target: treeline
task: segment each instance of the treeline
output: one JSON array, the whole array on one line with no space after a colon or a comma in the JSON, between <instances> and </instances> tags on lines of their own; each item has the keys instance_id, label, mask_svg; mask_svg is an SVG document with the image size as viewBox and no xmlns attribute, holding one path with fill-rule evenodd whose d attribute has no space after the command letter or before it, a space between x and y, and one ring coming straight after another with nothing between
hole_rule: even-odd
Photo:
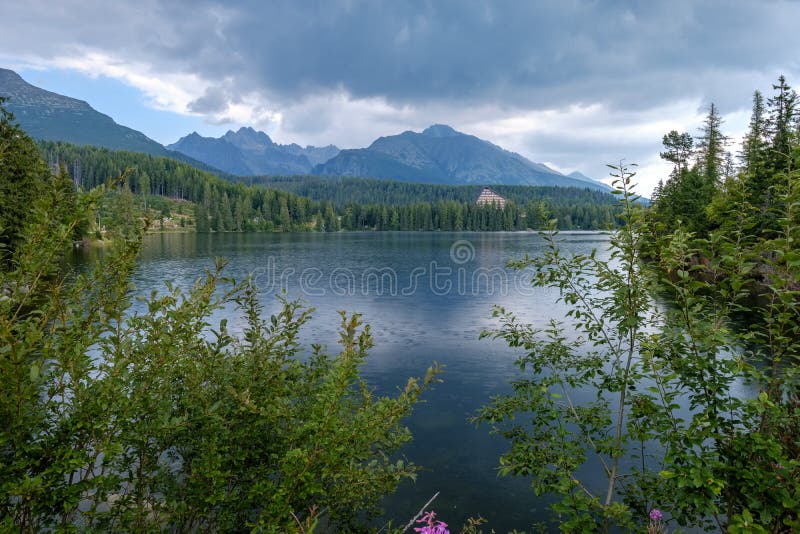
<instances>
[{"instance_id":1,"label":"treeline","mask_svg":"<svg viewBox=\"0 0 800 534\"><path fill-rule=\"evenodd\" d=\"M134 195L152 195L193 202L195 206L196 231L280 231L304 230L320 227L324 214L334 217L331 203L315 202L300 196L276 190L229 182L209 173L172 159L124 151L116 151L90 146L80 146L57 142L40 141L38 145L43 157L53 169L66 169L77 188L87 190L103 184L110 178L119 176L129 170L125 186Z\"/></svg>"},{"instance_id":2,"label":"treeline","mask_svg":"<svg viewBox=\"0 0 800 534\"><path fill-rule=\"evenodd\" d=\"M509 231L545 228L551 219L556 219L560 230L601 229L616 226L619 221L617 217L619 211L617 206L582 204L571 206L550 206L545 200L536 202L532 201L524 205L508 202L503 210L490 205L478 205L474 202L443 201L435 202L418 202L410 205L360 204L349 204L344 207L341 222L343 228L349 230L369 229L384 230L500 231Z\"/></svg>"},{"instance_id":3,"label":"treeline","mask_svg":"<svg viewBox=\"0 0 800 534\"><path fill-rule=\"evenodd\" d=\"M474 204L480 189L470 186L439 186L355 179L329 180L312 177L254 178L251 185L230 182L181 162L144 154L51 142L39 142L42 157L55 169L66 169L78 188L90 189L130 169L125 188L136 196L161 196L195 203L195 227L198 232L221 231L453 230L484 231L539 229L550 219L557 219L560 229L600 229L616 225L618 210L612 195L587 189L509 186L496 186L496 191L511 200L503 211ZM298 186L307 180L309 185L307 189Z\"/></svg>"},{"instance_id":4,"label":"treeline","mask_svg":"<svg viewBox=\"0 0 800 534\"><path fill-rule=\"evenodd\" d=\"M369 178L346 177L292 176L262 176L245 179L249 184L262 185L296 194L316 200L331 200L338 208L350 203L400 205L424 202L455 201L467 203L475 201L484 185L448 185L415 183ZM490 185L493 190L507 199L522 205L532 202L545 201L551 207L561 206L566 207L589 204L596 205L617 205L618 201L611 193L589 188L536 186Z\"/></svg>"},{"instance_id":5,"label":"treeline","mask_svg":"<svg viewBox=\"0 0 800 534\"><path fill-rule=\"evenodd\" d=\"M483 186L425 184L352 177L291 176L287 177L254 177L251 182L298 194L316 200L331 200L347 219L342 223L354 230L366 227L386 230L407 229L472 230L481 231L538 229L544 227L549 219L558 219L559 229L599 229L617 225L619 209L617 199L610 193L588 188L492 185L493 190L511 202L503 212L479 208L474 204Z\"/></svg>"},{"instance_id":6,"label":"treeline","mask_svg":"<svg viewBox=\"0 0 800 534\"><path fill-rule=\"evenodd\" d=\"M754 91L750 124L738 155L728 151L732 140L723 133L723 121L715 104L711 105L699 136L671 131L663 137L664 151L660 156L675 165L666 182L660 182L653 194L651 216L656 235L665 235L680 227L703 239L715 231L729 236L735 233L746 237L751 242L775 237L779 232L782 219L787 217L787 201L796 191L799 182L796 173L800 143L800 118L797 95L782 75L773 86L773 95L766 100L760 91Z\"/></svg>"}]
</instances>

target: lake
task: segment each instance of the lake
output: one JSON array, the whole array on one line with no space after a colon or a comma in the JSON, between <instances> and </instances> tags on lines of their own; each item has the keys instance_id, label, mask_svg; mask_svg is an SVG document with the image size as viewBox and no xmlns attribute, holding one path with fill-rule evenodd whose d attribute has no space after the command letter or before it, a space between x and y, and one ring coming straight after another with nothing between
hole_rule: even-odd
<instances>
[{"instance_id":1,"label":"lake","mask_svg":"<svg viewBox=\"0 0 800 534\"><path fill-rule=\"evenodd\" d=\"M378 394L393 395L409 376L421 376L434 360L444 366L443 381L427 394L407 421L415 440L401 452L411 461L425 468L415 483L406 482L384 504L388 519L405 524L435 492L441 492L432 506L443 520L458 528L468 517L481 515L489 521L487 526L503 533L515 527L523 529L548 517L547 502L536 498L525 479L497 476L498 458L508 446L504 439L489 435L487 427L475 427L466 420L492 396L509 391L508 381L519 374L513 362L518 353L499 341L478 339L482 330L496 325L491 317L492 305L500 304L531 323L563 316L564 306L555 304L557 292L529 286L530 274L504 268L509 259L542 253L545 241L536 233L362 233L232 234L164 234L147 236L133 279L138 295L163 290L166 280L186 289L221 257L229 261L225 274L241 279L252 273L267 314L279 309L276 295L283 291L317 309L304 334L304 344L323 343L333 352L337 350L338 309L361 313L372 329L375 344L363 369L363 376ZM609 236L599 233L561 233L564 250L579 253L607 249ZM228 317L231 332L241 331L244 322L238 317ZM227 316L221 311L214 320Z\"/></svg>"}]
</instances>

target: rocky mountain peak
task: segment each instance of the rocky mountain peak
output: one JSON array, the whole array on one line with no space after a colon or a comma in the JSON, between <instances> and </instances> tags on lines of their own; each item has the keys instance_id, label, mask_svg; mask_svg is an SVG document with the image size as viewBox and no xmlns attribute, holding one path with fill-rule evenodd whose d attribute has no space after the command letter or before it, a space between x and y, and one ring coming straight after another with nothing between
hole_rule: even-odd
<instances>
[{"instance_id":1,"label":"rocky mountain peak","mask_svg":"<svg viewBox=\"0 0 800 534\"><path fill-rule=\"evenodd\" d=\"M431 137L452 137L460 135L464 135L455 130L451 127L447 125L441 124L435 124L423 130L422 134Z\"/></svg>"}]
</instances>

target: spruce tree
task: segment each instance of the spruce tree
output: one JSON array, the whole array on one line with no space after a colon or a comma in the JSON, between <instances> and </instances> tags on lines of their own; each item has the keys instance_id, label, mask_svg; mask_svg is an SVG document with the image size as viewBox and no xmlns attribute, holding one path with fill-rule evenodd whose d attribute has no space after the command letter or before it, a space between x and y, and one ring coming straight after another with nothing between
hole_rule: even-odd
<instances>
[{"instance_id":1,"label":"spruce tree","mask_svg":"<svg viewBox=\"0 0 800 534\"><path fill-rule=\"evenodd\" d=\"M209 223L208 218L208 214L206 209L202 202L195 205L195 220L196 232L201 233L206 233L210 231Z\"/></svg>"},{"instance_id":2,"label":"spruce tree","mask_svg":"<svg viewBox=\"0 0 800 534\"><path fill-rule=\"evenodd\" d=\"M759 91L755 91L753 95L753 105L749 129L743 141L743 146L740 158L743 164L745 172L752 177L756 177L763 178L765 169L768 128L763 95Z\"/></svg>"},{"instance_id":3,"label":"spruce tree","mask_svg":"<svg viewBox=\"0 0 800 534\"><path fill-rule=\"evenodd\" d=\"M701 130L702 135L698 140L697 165L701 175L706 179L709 188L713 188L720 180L724 168L725 154L725 146L728 140L721 132L722 119L714 103L712 103Z\"/></svg>"},{"instance_id":4,"label":"spruce tree","mask_svg":"<svg viewBox=\"0 0 800 534\"><path fill-rule=\"evenodd\" d=\"M785 77L781 75L778 80L778 84L772 86L776 93L768 102L770 113L768 124L768 132L771 139L768 163L772 172L789 171L792 159L791 157L793 129L796 118L797 93L787 84Z\"/></svg>"},{"instance_id":5,"label":"spruce tree","mask_svg":"<svg viewBox=\"0 0 800 534\"><path fill-rule=\"evenodd\" d=\"M19 127L14 120L14 116L3 107L6 98L0 97L0 263L11 254L16 247L20 238L20 234L29 219L31 206L34 200L40 195L49 175L47 168L41 159L36 145Z\"/></svg>"}]
</instances>

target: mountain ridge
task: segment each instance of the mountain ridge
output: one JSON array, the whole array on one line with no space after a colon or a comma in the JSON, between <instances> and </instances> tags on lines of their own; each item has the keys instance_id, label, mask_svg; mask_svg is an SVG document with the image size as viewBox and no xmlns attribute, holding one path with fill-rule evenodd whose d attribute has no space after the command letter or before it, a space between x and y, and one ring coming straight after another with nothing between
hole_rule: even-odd
<instances>
[{"instance_id":1,"label":"mountain ridge","mask_svg":"<svg viewBox=\"0 0 800 534\"><path fill-rule=\"evenodd\" d=\"M18 74L12 70L0 68L0 95L8 98L6 106L23 128L32 138L100 146L107 148L132 150L167 157L170 153L160 144L138 131L116 123L112 118L92 108L87 102L51 92L28 83Z\"/></svg>"},{"instance_id":2,"label":"mountain ridge","mask_svg":"<svg viewBox=\"0 0 800 534\"><path fill-rule=\"evenodd\" d=\"M222 175L226 174L218 169L180 153L172 151L138 131L115 122L111 117L96 110L87 102L43 89L28 83L17 73L10 69L0 68L0 96L8 98L4 106L13 113L21 128L34 139L65 142L80 145L88 145L117 150L140 152L155 156L169 157L192 165L199 169Z\"/></svg>"},{"instance_id":3,"label":"mountain ridge","mask_svg":"<svg viewBox=\"0 0 800 534\"><path fill-rule=\"evenodd\" d=\"M229 130L220 138L204 137L194 132L167 146L167 148L187 155L235 175L244 176L283 174L308 174L314 165L328 160L338 154L339 149L333 145L322 147L307 146L303 147L296 144L282 145L273 142L267 134L249 127L241 127L237 131Z\"/></svg>"},{"instance_id":4,"label":"mountain ridge","mask_svg":"<svg viewBox=\"0 0 800 534\"><path fill-rule=\"evenodd\" d=\"M326 176L360 176L423 183L457 185L529 185L575 187L609 190L608 186L584 176L567 176L542 164L531 161L523 156L472 135L460 132L447 125L435 124L420 132L406 131L396 135L380 137L366 148L342 150L339 154L330 160L314 167L312 174Z\"/></svg>"}]
</instances>

